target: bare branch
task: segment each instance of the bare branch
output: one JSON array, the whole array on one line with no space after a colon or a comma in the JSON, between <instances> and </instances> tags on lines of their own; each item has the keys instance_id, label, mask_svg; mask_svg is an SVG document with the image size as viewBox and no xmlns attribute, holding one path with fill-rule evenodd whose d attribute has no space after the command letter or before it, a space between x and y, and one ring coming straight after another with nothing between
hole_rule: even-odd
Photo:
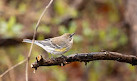
<instances>
[{"instance_id":1,"label":"bare branch","mask_svg":"<svg viewBox=\"0 0 137 81\"><path fill-rule=\"evenodd\" d=\"M49 4L46 6L39 19L36 25L36 28L34 32L32 42L28 55L26 65L26 81L28 81L28 68L29 60L32 50L32 49L35 39L38 27L41 20L44 15L44 14L53 1L54 0L50 0Z\"/></svg>"},{"instance_id":2,"label":"bare branch","mask_svg":"<svg viewBox=\"0 0 137 81\"><path fill-rule=\"evenodd\" d=\"M115 52L93 52L91 53L84 53L74 54L67 56L63 56L55 58L47 59L43 59L42 56L38 55L40 56L36 57L37 62L36 60L36 62L31 64L31 67L36 69L41 66L49 66L58 65L63 66L72 62L77 62L75 61L80 62L84 62L86 63L91 61L100 60L111 60L121 62L128 63L133 65L137 65L137 57L132 55L127 55Z\"/></svg>"}]
</instances>

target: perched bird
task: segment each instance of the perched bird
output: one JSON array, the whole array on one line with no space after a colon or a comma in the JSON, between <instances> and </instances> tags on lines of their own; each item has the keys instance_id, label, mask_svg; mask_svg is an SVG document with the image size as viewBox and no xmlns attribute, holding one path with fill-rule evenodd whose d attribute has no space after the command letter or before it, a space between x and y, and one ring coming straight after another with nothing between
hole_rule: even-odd
<instances>
[{"instance_id":1,"label":"perched bird","mask_svg":"<svg viewBox=\"0 0 137 81\"><path fill-rule=\"evenodd\" d=\"M72 47L73 43L73 35L76 33L70 34L71 33L66 33L62 35L57 37L45 39L46 40L35 40L34 43L35 44L41 47L49 53L52 54L61 54L61 55L65 53ZM32 40L28 39L23 39L23 42L32 43Z\"/></svg>"}]
</instances>

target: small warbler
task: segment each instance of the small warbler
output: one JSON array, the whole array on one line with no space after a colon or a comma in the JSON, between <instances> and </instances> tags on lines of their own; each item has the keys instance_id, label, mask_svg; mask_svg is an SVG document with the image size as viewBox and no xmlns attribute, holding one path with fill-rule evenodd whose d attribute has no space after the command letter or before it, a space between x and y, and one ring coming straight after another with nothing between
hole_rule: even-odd
<instances>
[{"instance_id":1,"label":"small warbler","mask_svg":"<svg viewBox=\"0 0 137 81\"><path fill-rule=\"evenodd\" d=\"M57 37L45 39L46 40L35 40L34 43L35 44L41 47L49 53L52 54L61 54L61 55L65 53L72 47L73 43L73 35L76 33L70 34L71 33L66 33L62 35ZM23 39L23 42L32 43L32 40L28 39Z\"/></svg>"}]
</instances>

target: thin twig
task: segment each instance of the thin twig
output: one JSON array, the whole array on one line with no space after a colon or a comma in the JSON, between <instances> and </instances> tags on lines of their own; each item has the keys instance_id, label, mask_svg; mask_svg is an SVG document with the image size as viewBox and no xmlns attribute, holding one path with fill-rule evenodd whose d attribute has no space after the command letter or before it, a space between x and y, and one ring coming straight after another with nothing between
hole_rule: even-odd
<instances>
[{"instance_id":1,"label":"thin twig","mask_svg":"<svg viewBox=\"0 0 137 81\"><path fill-rule=\"evenodd\" d=\"M10 71L16 67L22 64L28 60L26 59L22 61L13 66L0 75L0 79L1 78Z\"/></svg>"},{"instance_id":2,"label":"thin twig","mask_svg":"<svg viewBox=\"0 0 137 81\"><path fill-rule=\"evenodd\" d=\"M29 60L32 50L33 45L35 40L36 35L39 24L44 14L53 1L54 0L50 0L49 4L46 6L39 19L36 25L36 29L34 31L32 42L28 55L26 65L26 81L28 81L28 68Z\"/></svg>"},{"instance_id":3,"label":"thin twig","mask_svg":"<svg viewBox=\"0 0 137 81\"><path fill-rule=\"evenodd\" d=\"M27 61L26 66L26 81L28 81L28 69L29 59L31 55L32 49L35 39L38 27L39 24L41 19L49 6L50 6L53 1L54 0L50 0L49 4L46 6L39 19L36 25L36 28L34 32L32 42L28 55L27 59L25 59L22 61L13 66L0 75L0 80L3 80L1 78L10 71L16 67L22 64Z\"/></svg>"}]
</instances>

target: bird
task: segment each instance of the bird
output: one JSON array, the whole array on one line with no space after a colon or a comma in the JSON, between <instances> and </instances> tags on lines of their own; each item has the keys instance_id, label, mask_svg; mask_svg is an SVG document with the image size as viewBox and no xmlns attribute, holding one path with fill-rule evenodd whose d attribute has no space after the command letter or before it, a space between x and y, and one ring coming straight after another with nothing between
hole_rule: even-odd
<instances>
[{"instance_id":1,"label":"bird","mask_svg":"<svg viewBox=\"0 0 137 81\"><path fill-rule=\"evenodd\" d=\"M46 51L52 55L52 54L57 55L62 55L68 51L69 51L73 44L73 37L75 33L70 34L72 33L64 33L63 35L56 37L46 39L42 40L35 40L34 43L35 44L41 47ZM30 43L32 43L32 40L28 39L23 39L23 42Z\"/></svg>"}]
</instances>

